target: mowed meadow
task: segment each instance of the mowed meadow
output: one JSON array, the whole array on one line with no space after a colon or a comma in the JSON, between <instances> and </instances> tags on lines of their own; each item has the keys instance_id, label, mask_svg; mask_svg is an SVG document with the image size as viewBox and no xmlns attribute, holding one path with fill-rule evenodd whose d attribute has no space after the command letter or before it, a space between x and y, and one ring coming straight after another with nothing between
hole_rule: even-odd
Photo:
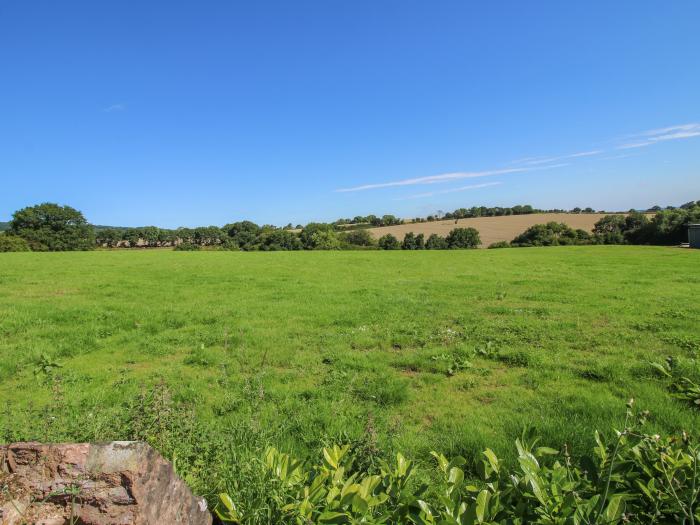
<instances>
[{"instance_id":1,"label":"mowed meadow","mask_svg":"<svg viewBox=\"0 0 700 525\"><path fill-rule=\"evenodd\" d=\"M591 447L595 428L605 432L623 423L626 401L633 396L639 409L650 411L649 432L700 431L696 410L672 396L650 364L672 357L688 378L700 378L694 357L700 349L699 252L685 249L632 246L584 246L501 250L362 252L179 252L159 250L0 254L0 440L80 441L146 439L166 454L194 489L209 495L223 488L236 495L255 488L246 476L249 460L270 445L301 456L317 455L323 445L349 442L367 463L399 450L428 465L431 450L476 461L483 448L490 447L509 462L514 459L513 441L525 428L535 426L544 443L579 455Z\"/></svg>"}]
</instances>

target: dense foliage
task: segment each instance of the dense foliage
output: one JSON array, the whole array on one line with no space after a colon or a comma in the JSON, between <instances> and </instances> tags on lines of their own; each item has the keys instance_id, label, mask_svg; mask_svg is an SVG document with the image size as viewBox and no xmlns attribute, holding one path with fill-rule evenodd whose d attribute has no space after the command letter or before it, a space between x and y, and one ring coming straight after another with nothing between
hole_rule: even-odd
<instances>
[{"instance_id":1,"label":"dense foliage","mask_svg":"<svg viewBox=\"0 0 700 525\"><path fill-rule=\"evenodd\" d=\"M590 234L581 229L576 230L563 223L550 222L545 224L538 224L531 227L511 241L511 246L519 247L573 245L590 243Z\"/></svg>"},{"instance_id":2,"label":"dense foliage","mask_svg":"<svg viewBox=\"0 0 700 525\"><path fill-rule=\"evenodd\" d=\"M0 234L0 252L16 252L29 251L30 247L26 240L20 237L13 235Z\"/></svg>"},{"instance_id":3,"label":"dense foliage","mask_svg":"<svg viewBox=\"0 0 700 525\"><path fill-rule=\"evenodd\" d=\"M470 227L468 228L456 228L450 231L450 232L446 238L447 247L451 249L470 249L477 248L481 243L478 231L475 229Z\"/></svg>"},{"instance_id":4,"label":"dense foliage","mask_svg":"<svg viewBox=\"0 0 700 525\"><path fill-rule=\"evenodd\" d=\"M523 215L537 213L543 213L546 211L533 208L531 205L518 205L511 207L486 207L482 206L469 208L461 208L457 209L452 212L444 213L443 219L455 219L500 216Z\"/></svg>"},{"instance_id":5,"label":"dense foliage","mask_svg":"<svg viewBox=\"0 0 700 525\"><path fill-rule=\"evenodd\" d=\"M369 249L433 250L476 247L480 244L479 233L474 228L455 228L445 238L432 233L426 240L424 234L409 232L400 240L390 233L376 241L366 228L404 224L403 220L391 215L370 215L338 220L333 223L312 223L294 228L290 224L283 228L270 225L261 226L249 221L233 222L222 227L212 226L189 228L166 229L150 226L136 228L90 227L80 212L71 208L47 203L18 211L9 226L11 234L24 238L32 250L66 250L89 249L94 246L135 248L172 247L182 244L214 249L251 251ZM617 214L607 215L596 224L592 233L573 229L565 224L552 222L533 226L511 241L491 244L490 248L590 244L645 244L672 245L687 241L687 230L690 223L700 222L700 201L691 201L679 207L653 208L656 213L650 220L646 214L632 210L627 215ZM534 209L530 204L510 207L472 207L412 220L417 223L435 220L440 218L457 220L465 218L516 215L563 211ZM592 213L592 208L574 208L570 213Z\"/></svg>"},{"instance_id":6,"label":"dense foliage","mask_svg":"<svg viewBox=\"0 0 700 525\"><path fill-rule=\"evenodd\" d=\"M401 244L395 236L391 234L386 234L378 240L378 245L380 249L385 250L397 250L401 248Z\"/></svg>"},{"instance_id":7,"label":"dense foliage","mask_svg":"<svg viewBox=\"0 0 700 525\"><path fill-rule=\"evenodd\" d=\"M676 245L688 241L688 228L689 224L700 222L700 201L687 203L678 208L659 210L650 221L645 215L638 213L631 213L625 217L618 215L607 216L596 224L594 232L599 242L607 244L620 244L625 243L634 244Z\"/></svg>"},{"instance_id":8,"label":"dense foliage","mask_svg":"<svg viewBox=\"0 0 700 525\"><path fill-rule=\"evenodd\" d=\"M592 234L581 230L575 230L563 223L553 222L532 226L509 243L505 242L492 243L489 248L569 245L592 244L639 244L662 245L678 245L688 241L688 225L700 222L700 201L690 201L677 208L658 209L650 220L646 214L631 210L627 215L617 214L606 215L595 224Z\"/></svg>"},{"instance_id":9,"label":"dense foliage","mask_svg":"<svg viewBox=\"0 0 700 525\"><path fill-rule=\"evenodd\" d=\"M693 524L700 519L700 511L697 507L699 479L700 447L687 433L670 439L640 432L648 413L633 413L630 400L624 427L607 438L595 432L596 447L579 462L570 457L566 445L559 450L541 446L534 430L527 431L516 441L517 468L504 465L490 448L484 451L473 476L465 467L468 460L460 456L450 459L434 451L437 473L429 484L415 480L415 464L398 452L394 462L381 461L376 469L365 469L350 452L349 445L324 448L320 463L308 464L270 447L258 465L271 488L265 498L271 522L302 525L311 523L362 524L526 525L594 525L673 523ZM238 506L230 495L222 493L214 511L224 524L248 523L251 517L246 514L251 510L243 501Z\"/></svg>"},{"instance_id":10,"label":"dense foliage","mask_svg":"<svg viewBox=\"0 0 700 525\"><path fill-rule=\"evenodd\" d=\"M81 212L68 206L62 206L51 203L44 203L39 205L25 208L14 213L8 230L9 234L23 238L34 251L68 251L93 249L95 245L95 235L93 227L87 223Z\"/></svg>"}]
</instances>

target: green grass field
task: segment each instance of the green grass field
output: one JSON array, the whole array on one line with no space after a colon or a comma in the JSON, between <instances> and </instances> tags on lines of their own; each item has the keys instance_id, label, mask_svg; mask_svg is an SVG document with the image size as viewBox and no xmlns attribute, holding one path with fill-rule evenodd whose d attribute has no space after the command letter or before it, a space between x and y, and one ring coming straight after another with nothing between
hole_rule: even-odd
<instances>
[{"instance_id":1,"label":"green grass field","mask_svg":"<svg viewBox=\"0 0 700 525\"><path fill-rule=\"evenodd\" d=\"M574 453L589 449L595 429L610 430L624 418L625 400L634 396L640 408L651 410L650 429L663 433L700 430L697 412L672 396L648 363L674 356L690 378L700 378L693 356L700 350L700 252L673 248L588 246L575 247L437 252L331 252L269 253L130 251L0 254L0 441L58 441L146 438L171 458L195 489L209 493L226 484L233 494L245 492L231 480L245 477L245 458L269 444L304 456L331 442L353 442L366 462L396 450L428 463L430 450L473 458L488 445L505 458L512 458L512 442L526 426L536 426L548 445L569 444Z\"/></svg>"}]
</instances>

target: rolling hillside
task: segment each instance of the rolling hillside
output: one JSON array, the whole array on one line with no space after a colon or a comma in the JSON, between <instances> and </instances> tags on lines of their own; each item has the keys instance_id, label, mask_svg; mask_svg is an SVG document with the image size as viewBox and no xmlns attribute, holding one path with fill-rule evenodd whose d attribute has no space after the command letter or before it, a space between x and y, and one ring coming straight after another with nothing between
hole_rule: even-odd
<instances>
[{"instance_id":1,"label":"rolling hillside","mask_svg":"<svg viewBox=\"0 0 700 525\"><path fill-rule=\"evenodd\" d=\"M531 226L552 221L562 222L576 229L591 231L595 223L607 214L603 213L579 214L557 213L546 213L542 214L516 215L507 216L471 218L466 219L437 221L433 222L402 224L403 225L373 228L369 230L375 239L389 233L402 240L406 233L411 232L416 234L423 233L426 237L434 233L444 237L453 229L457 227L473 227L479 231L483 248L492 243L502 241L510 241L519 234Z\"/></svg>"}]
</instances>

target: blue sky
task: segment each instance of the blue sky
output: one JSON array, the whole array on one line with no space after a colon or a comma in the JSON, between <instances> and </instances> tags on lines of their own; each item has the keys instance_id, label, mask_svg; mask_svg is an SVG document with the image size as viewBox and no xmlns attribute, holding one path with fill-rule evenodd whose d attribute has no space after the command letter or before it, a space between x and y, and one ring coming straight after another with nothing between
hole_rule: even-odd
<instances>
[{"instance_id":1,"label":"blue sky","mask_svg":"<svg viewBox=\"0 0 700 525\"><path fill-rule=\"evenodd\" d=\"M587 1L319 1L271 2L51 1L16 0L0 2L0 219L8 220L15 209L49 200L78 207L92 223L176 227L224 223L245 218L261 223L287 224L373 213L408 217L466 206L529 203L539 207L618 209L682 203L700 198L700 2Z\"/></svg>"}]
</instances>

